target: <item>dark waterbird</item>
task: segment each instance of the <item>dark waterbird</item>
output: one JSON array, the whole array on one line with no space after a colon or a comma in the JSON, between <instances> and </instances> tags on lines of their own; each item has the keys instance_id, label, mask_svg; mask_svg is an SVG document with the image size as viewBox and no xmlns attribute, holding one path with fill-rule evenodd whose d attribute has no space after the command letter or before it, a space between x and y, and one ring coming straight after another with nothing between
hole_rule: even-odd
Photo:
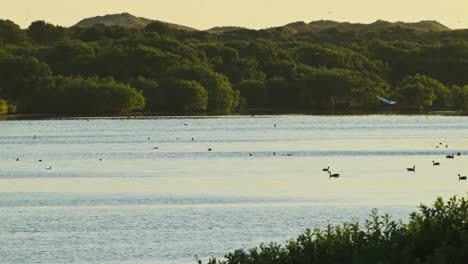
<instances>
[{"instance_id":1,"label":"dark waterbird","mask_svg":"<svg viewBox=\"0 0 468 264\"><path fill-rule=\"evenodd\" d=\"M434 167L435 166L440 166L440 162L438 162L432 161Z\"/></svg>"},{"instance_id":2,"label":"dark waterbird","mask_svg":"<svg viewBox=\"0 0 468 264\"><path fill-rule=\"evenodd\" d=\"M412 168L407 168L407 171L410 172L415 172L415 166L414 164Z\"/></svg>"},{"instance_id":3,"label":"dark waterbird","mask_svg":"<svg viewBox=\"0 0 468 264\"><path fill-rule=\"evenodd\" d=\"M454 159L454 154L450 154L452 155L446 155L446 158L449 159Z\"/></svg>"},{"instance_id":4,"label":"dark waterbird","mask_svg":"<svg viewBox=\"0 0 468 264\"><path fill-rule=\"evenodd\" d=\"M211 152L212 150L212 148L209 148L208 151Z\"/></svg>"},{"instance_id":5,"label":"dark waterbird","mask_svg":"<svg viewBox=\"0 0 468 264\"><path fill-rule=\"evenodd\" d=\"M42 162L44 160L41 159L39 160L38 161L38 162Z\"/></svg>"},{"instance_id":6,"label":"dark waterbird","mask_svg":"<svg viewBox=\"0 0 468 264\"><path fill-rule=\"evenodd\" d=\"M467 176L462 176L459 174L458 173L459 180L467 180Z\"/></svg>"},{"instance_id":7,"label":"dark waterbird","mask_svg":"<svg viewBox=\"0 0 468 264\"><path fill-rule=\"evenodd\" d=\"M329 171L328 171L330 179L331 178L339 178L340 176L341 175L337 173L333 174Z\"/></svg>"},{"instance_id":8,"label":"dark waterbird","mask_svg":"<svg viewBox=\"0 0 468 264\"><path fill-rule=\"evenodd\" d=\"M327 172L329 172L330 168L331 167L326 167L328 168L323 168L322 171Z\"/></svg>"},{"instance_id":9,"label":"dark waterbird","mask_svg":"<svg viewBox=\"0 0 468 264\"><path fill-rule=\"evenodd\" d=\"M51 170L52 168L50 165L47 169L46 167L47 170Z\"/></svg>"}]
</instances>

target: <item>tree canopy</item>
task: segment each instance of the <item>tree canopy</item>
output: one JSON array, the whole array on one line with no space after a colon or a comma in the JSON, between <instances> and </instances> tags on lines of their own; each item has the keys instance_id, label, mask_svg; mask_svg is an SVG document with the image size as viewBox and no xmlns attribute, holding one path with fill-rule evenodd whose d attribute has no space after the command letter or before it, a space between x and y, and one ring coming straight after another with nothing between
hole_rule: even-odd
<instances>
[{"instance_id":1,"label":"tree canopy","mask_svg":"<svg viewBox=\"0 0 468 264\"><path fill-rule=\"evenodd\" d=\"M310 112L403 110L419 111L442 110L468 110L465 88L468 84L468 30L438 31L417 31L409 27L387 27L355 30L339 27L310 32L298 29L306 25L296 23L286 27L264 30L249 30L235 27L230 30L203 31L185 30L156 20L143 28L131 28L98 24L85 27L66 28L43 21L35 21L25 30L8 20L0 20L0 97L11 105L17 105L19 113L34 112L50 112L67 114L133 111L161 112L182 114L193 113L228 114L252 109L271 110L278 112ZM71 93L79 93L83 101L98 105L89 108L69 105L56 100L66 100ZM376 94L399 102L390 108L376 100ZM104 104L103 93L116 101L115 105ZM38 107L38 97L46 104L50 107ZM325 26L319 23L314 26Z\"/></svg>"}]
</instances>

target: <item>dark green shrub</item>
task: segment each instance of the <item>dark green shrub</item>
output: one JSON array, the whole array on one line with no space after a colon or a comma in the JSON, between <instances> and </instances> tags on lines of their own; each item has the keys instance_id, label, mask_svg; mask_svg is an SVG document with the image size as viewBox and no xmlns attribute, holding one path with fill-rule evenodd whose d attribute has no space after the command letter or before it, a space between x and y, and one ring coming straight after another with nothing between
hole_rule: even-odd
<instances>
[{"instance_id":1,"label":"dark green shrub","mask_svg":"<svg viewBox=\"0 0 468 264\"><path fill-rule=\"evenodd\" d=\"M352 223L345 223L340 226L329 225L324 229L307 230L295 240L291 240L283 246L273 243L267 245L263 244L256 248L248 250L237 250L226 255L225 260L209 259L208 264L268 264L273 263L290 264L323 263L344 264L348 263L359 264L371 264L380 263L384 264L442 263L461 264L468 263L468 199L454 197L445 202L439 197L432 207L421 205L418 212L411 213L409 223L405 224L391 220L388 215L380 216L375 209L371 212L370 219L366 220L362 227L358 222Z\"/></svg>"}]
</instances>

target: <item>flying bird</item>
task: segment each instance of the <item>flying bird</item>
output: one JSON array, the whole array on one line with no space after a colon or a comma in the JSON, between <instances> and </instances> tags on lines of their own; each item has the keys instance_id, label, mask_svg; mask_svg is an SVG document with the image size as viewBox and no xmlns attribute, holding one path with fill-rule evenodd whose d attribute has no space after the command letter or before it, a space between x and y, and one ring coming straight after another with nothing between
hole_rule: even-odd
<instances>
[{"instance_id":1,"label":"flying bird","mask_svg":"<svg viewBox=\"0 0 468 264\"><path fill-rule=\"evenodd\" d=\"M385 104L389 105L393 105L397 103L398 102L389 100L377 95L376 97L377 99Z\"/></svg>"}]
</instances>

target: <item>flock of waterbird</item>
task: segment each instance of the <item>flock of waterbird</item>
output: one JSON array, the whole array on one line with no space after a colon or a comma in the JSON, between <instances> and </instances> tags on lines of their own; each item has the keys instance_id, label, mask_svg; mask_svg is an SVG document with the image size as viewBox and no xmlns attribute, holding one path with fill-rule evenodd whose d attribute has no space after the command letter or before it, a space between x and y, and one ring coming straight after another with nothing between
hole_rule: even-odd
<instances>
[{"instance_id":1,"label":"flock of waterbird","mask_svg":"<svg viewBox=\"0 0 468 264\"><path fill-rule=\"evenodd\" d=\"M330 167L328 166L327 168L323 168L322 171L328 173L330 178L339 178L340 176L341 175L337 173L333 173L330 171ZM461 154L460 152L456 153L457 154L452 153L445 156L448 159L454 159L456 155L457 156L461 156ZM416 172L416 167L414 164L413 167L409 167L405 169L409 172ZM467 180L467 176L463 176L460 174L458 174L458 177L459 181L463 180ZM432 163L433 166L439 166L442 164L441 163L437 161L437 162L433 160ZM440 144L436 146L436 148L440 148L440 146L443 146L443 143L441 142L438 143ZM448 148L448 145L445 145L445 148Z\"/></svg>"},{"instance_id":2,"label":"flock of waterbird","mask_svg":"<svg viewBox=\"0 0 468 264\"><path fill-rule=\"evenodd\" d=\"M455 154L455 153L448 154L444 157L447 159L455 159L455 156L461 156L461 153L459 152ZM407 168L407 171L410 172L416 172L416 167L414 164L412 168ZM458 174L458 177L459 181L462 180L467 180L467 176L463 176L460 174ZM440 166L441 163L433 160L432 162L433 166ZM444 144L441 142L440 141L438 145L436 145L436 148L440 148ZM445 145L445 148L448 148L448 145Z\"/></svg>"},{"instance_id":3,"label":"flock of waterbird","mask_svg":"<svg viewBox=\"0 0 468 264\"><path fill-rule=\"evenodd\" d=\"M341 175L338 173L332 173L329 166L327 168L323 168L322 170L323 172L327 172L329 174L329 178L339 178ZM457 154L452 153L445 156L448 159L454 159L456 155L457 156L461 156L461 152L455 153ZM414 164L413 167L406 168L408 172L416 172L416 167ZM458 176L459 181L463 180L467 180L467 176L463 176L459 173ZM439 166L442 164L439 162L437 162L433 160L432 162L433 166ZM435 148L440 148L443 146L443 142L439 142L439 144L435 146L437 147ZM208 153L213 151L212 147L207 149ZM44 168L47 170L52 170L52 166L48 166L50 167ZM154 150L158 150L160 148L158 147L153 147ZM195 140L193 136L191 139L192 143ZM277 124L274 124L273 128L277 128ZM289 153L285 155L287 156L291 156L293 155ZM42 162L44 160L40 159L39 158L38 162ZM33 139L37 139L36 134L35 136L34 134ZM184 122L184 126L188 126L188 124ZM249 156L253 156L253 154L249 152ZM148 141L152 140L150 139L152 138L148 137ZM18 163L19 159L19 158L15 159ZM98 161L103 161L101 157ZM445 148L448 148L448 145L445 145ZM276 152L273 152L273 155L276 155ZM177 140L180 138L176 138Z\"/></svg>"}]
</instances>

